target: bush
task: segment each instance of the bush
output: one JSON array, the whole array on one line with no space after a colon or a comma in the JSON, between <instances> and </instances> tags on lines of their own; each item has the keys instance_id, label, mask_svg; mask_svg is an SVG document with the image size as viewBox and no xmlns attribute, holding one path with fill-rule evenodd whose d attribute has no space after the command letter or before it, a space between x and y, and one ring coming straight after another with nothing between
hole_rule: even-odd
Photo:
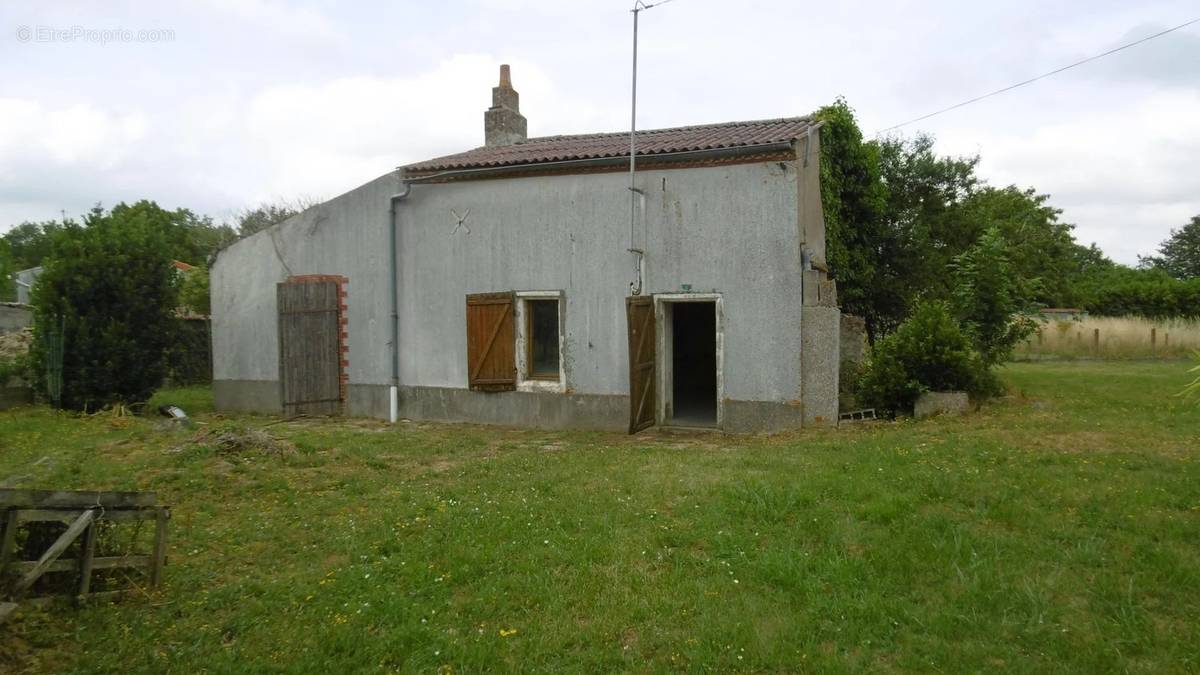
<instances>
[{"instance_id":1,"label":"bush","mask_svg":"<svg viewBox=\"0 0 1200 675\"><path fill-rule=\"evenodd\" d=\"M62 384L60 407L83 411L96 410L115 403L127 404L147 400L164 379L164 353L175 339L177 291L166 235L173 216L151 202L140 202L131 206L121 204L106 213L98 208L89 213L84 226L69 224L53 236L50 253L34 291L35 339L31 354L37 375L45 380L54 360L54 346L61 336Z\"/></svg>"},{"instance_id":2,"label":"bush","mask_svg":"<svg viewBox=\"0 0 1200 675\"><path fill-rule=\"evenodd\" d=\"M892 333L875 343L865 367L858 393L863 404L888 412L910 412L918 396L924 391L967 391L975 398L987 397L999 392L999 383L953 318L948 304L940 301L919 302L912 314Z\"/></svg>"}]
</instances>

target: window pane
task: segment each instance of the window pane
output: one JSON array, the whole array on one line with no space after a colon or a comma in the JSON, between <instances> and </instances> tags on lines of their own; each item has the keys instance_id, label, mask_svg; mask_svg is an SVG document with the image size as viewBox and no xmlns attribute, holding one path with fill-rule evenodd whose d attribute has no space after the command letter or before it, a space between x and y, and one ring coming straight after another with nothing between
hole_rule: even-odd
<instances>
[{"instance_id":1,"label":"window pane","mask_svg":"<svg viewBox=\"0 0 1200 675\"><path fill-rule=\"evenodd\" d=\"M559 374L559 341L558 300L528 300L527 305L529 313L529 376L534 377L546 377L557 378Z\"/></svg>"}]
</instances>

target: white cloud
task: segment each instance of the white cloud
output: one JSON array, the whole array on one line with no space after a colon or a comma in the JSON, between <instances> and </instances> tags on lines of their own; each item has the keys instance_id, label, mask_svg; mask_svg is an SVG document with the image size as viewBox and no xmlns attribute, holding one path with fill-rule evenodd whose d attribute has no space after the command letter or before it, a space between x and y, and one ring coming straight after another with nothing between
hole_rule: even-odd
<instances>
[{"instance_id":1,"label":"white cloud","mask_svg":"<svg viewBox=\"0 0 1200 675\"><path fill-rule=\"evenodd\" d=\"M117 166L128 153L129 146L144 140L146 133L146 117L141 111L119 112L101 110L88 104L80 104L61 109L47 110L37 102L20 99L0 99L0 158L0 172L5 172L11 181L17 177L13 174L19 167L31 164L49 163L60 166L87 165L103 170Z\"/></svg>"},{"instance_id":2,"label":"white cloud","mask_svg":"<svg viewBox=\"0 0 1200 675\"><path fill-rule=\"evenodd\" d=\"M191 4L198 9L214 13L233 27L242 28L251 27L264 31L269 31L316 43L326 43L341 44L347 42L347 36L330 18L309 6L292 5L276 0L192 0Z\"/></svg>"},{"instance_id":3,"label":"white cloud","mask_svg":"<svg viewBox=\"0 0 1200 675\"><path fill-rule=\"evenodd\" d=\"M1029 186L1050 194L1054 205L1064 209L1064 220L1078 224L1077 237L1085 242L1096 241L1106 252L1123 262L1134 263L1138 254L1149 254L1170 231L1200 211L1200 173L1194 170L1196 156L1200 156L1200 91L1169 90L1121 103L1120 97L1112 96L1109 105L1073 115L1073 121L1052 123L1028 130L1019 125L999 126L986 133L956 129L939 133L939 148L944 152L982 154L980 170L993 184Z\"/></svg>"},{"instance_id":4,"label":"white cloud","mask_svg":"<svg viewBox=\"0 0 1200 675\"><path fill-rule=\"evenodd\" d=\"M351 77L314 85L291 85L268 88L253 99L247 113L247 131L256 150L271 159L273 173L264 188L265 194L305 193L331 196L402 164L461 151L483 144L483 113L490 104L490 89L497 84L499 60L487 55L463 54L443 62L430 71L410 78ZM530 136L589 130L602 109L565 98L557 92L543 70L534 65L517 61L511 64L515 88L520 92L522 109L528 113Z\"/></svg>"}]
</instances>

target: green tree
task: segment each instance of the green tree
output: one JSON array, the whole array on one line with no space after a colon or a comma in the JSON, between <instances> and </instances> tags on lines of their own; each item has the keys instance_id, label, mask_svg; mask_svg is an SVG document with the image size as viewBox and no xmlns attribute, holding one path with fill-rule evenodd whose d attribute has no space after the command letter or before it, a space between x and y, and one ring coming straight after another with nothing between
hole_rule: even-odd
<instances>
[{"instance_id":1,"label":"green tree","mask_svg":"<svg viewBox=\"0 0 1200 675\"><path fill-rule=\"evenodd\" d=\"M1159 247L1157 256L1139 257L1139 266L1161 269L1177 279L1190 279L1200 277L1200 215L1192 217L1189 223L1177 230L1172 229L1168 238Z\"/></svg>"},{"instance_id":2,"label":"green tree","mask_svg":"<svg viewBox=\"0 0 1200 675\"><path fill-rule=\"evenodd\" d=\"M14 263L9 242L5 238L0 238L0 301L11 302L16 299L16 287L13 279L13 275L17 270Z\"/></svg>"},{"instance_id":3,"label":"green tree","mask_svg":"<svg viewBox=\"0 0 1200 675\"><path fill-rule=\"evenodd\" d=\"M319 203L315 198L302 197L290 201L284 200L276 202L264 202L254 207L244 209L237 214L237 236L246 237L284 221Z\"/></svg>"},{"instance_id":4,"label":"green tree","mask_svg":"<svg viewBox=\"0 0 1200 675\"><path fill-rule=\"evenodd\" d=\"M50 255L43 261L44 270L35 289L35 342L32 354L36 372L44 377L48 365L50 335L61 329L63 344L63 373L62 407L75 410L95 410L114 403L146 401L164 377L164 353L174 338L177 291L168 238L171 213L150 202L139 202L132 206L120 204L107 213L98 207L88 214L82 227L71 222L52 235Z\"/></svg>"},{"instance_id":5,"label":"green tree","mask_svg":"<svg viewBox=\"0 0 1200 675\"><path fill-rule=\"evenodd\" d=\"M221 246L236 238L233 229L225 225L214 225L211 218L197 215L188 209L182 208L171 211L162 208L154 202L144 200L131 204L119 204L113 207L110 216L123 220L142 223L160 233L163 238L164 251L169 258L198 266L205 266L210 255L214 254ZM97 206L87 217L93 219L101 217L104 211Z\"/></svg>"},{"instance_id":6,"label":"green tree","mask_svg":"<svg viewBox=\"0 0 1200 675\"><path fill-rule=\"evenodd\" d=\"M891 329L905 316L916 298L923 296L945 297L949 290L944 272L953 255L974 240L971 229L963 227L962 204L980 188L980 182L975 173L979 157L943 157L934 153L934 137L922 134L912 138L890 137L879 142L881 178L887 194L880 233L882 244L879 254L879 269L873 294L876 299L880 328Z\"/></svg>"},{"instance_id":7,"label":"green tree","mask_svg":"<svg viewBox=\"0 0 1200 675\"><path fill-rule=\"evenodd\" d=\"M13 227L1 237L8 244L14 267L17 271L39 266L44 258L50 253L51 239L54 233L73 221L66 220L62 222L51 221L39 222L24 222Z\"/></svg>"},{"instance_id":8,"label":"green tree","mask_svg":"<svg viewBox=\"0 0 1200 675\"><path fill-rule=\"evenodd\" d=\"M1036 306L1032 299L1036 292L1038 280L1027 278L1018 273L1011 261L1009 245L997 226L992 226L983 233L974 245L955 258L951 265L953 283L952 304L956 317L960 320L986 365L991 366L1008 359L1014 347L1037 330L1037 322L1026 315Z\"/></svg>"},{"instance_id":9,"label":"green tree","mask_svg":"<svg viewBox=\"0 0 1200 675\"><path fill-rule=\"evenodd\" d=\"M204 268L197 268L184 274L180 286L179 298L180 306L192 313L206 316L211 314L209 272Z\"/></svg>"},{"instance_id":10,"label":"green tree","mask_svg":"<svg viewBox=\"0 0 1200 675\"><path fill-rule=\"evenodd\" d=\"M894 315L893 298L884 296L880 290L888 287L886 275L882 271L884 259L890 254L882 218L886 194L880 176L878 147L863 140L852 109L842 98L818 111L816 117L825 123L820 130L821 155L820 162L821 191L826 233L826 259L832 276L837 279L840 303L845 311L862 316L867 322L869 331L875 331Z\"/></svg>"},{"instance_id":11,"label":"green tree","mask_svg":"<svg viewBox=\"0 0 1200 675\"><path fill-rule=\"evenodd\" d=\"M964 243L969 247L989 228L997 228L1007 243L1013 273L1027 279L1041 279L1037 299L1048 306L1063 306L1072 304L1071 291L1072 280L1080 274L1080 245L1074 240L1073 225L1058 221L1062 211L1048 205L1049 195L1039 194L1032 188L1022 190L1013 185L1003 188L985 187L969 197L963 204L963 221L968 224L964 233L972 238ZM966 249L961 244L950 248L958 254Z\"/></svg>"}]
</instances>

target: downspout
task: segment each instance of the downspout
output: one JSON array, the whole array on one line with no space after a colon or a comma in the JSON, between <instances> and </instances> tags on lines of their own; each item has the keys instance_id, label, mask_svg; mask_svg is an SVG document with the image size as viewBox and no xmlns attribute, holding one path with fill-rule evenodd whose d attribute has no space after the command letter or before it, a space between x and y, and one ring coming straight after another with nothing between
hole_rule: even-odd
<instances>
[{"instance_id":1,"label":"downspout","mask_svg":"<svg viewBox=\"0 0 1200 675\"><path fill-rule=\"evenodd\" d=\"M403 189L390 197L388 213L389 241L389 274L391 298L391 338L390 342L391 352L391 385L389 389L389 422L393 424L397 422L398 416L399 356L398 344L399 328L399 309L397 212L397 204L408 197L412 185L404 180L402 169L397 171Z\"/></svg>"}]
</instances>

